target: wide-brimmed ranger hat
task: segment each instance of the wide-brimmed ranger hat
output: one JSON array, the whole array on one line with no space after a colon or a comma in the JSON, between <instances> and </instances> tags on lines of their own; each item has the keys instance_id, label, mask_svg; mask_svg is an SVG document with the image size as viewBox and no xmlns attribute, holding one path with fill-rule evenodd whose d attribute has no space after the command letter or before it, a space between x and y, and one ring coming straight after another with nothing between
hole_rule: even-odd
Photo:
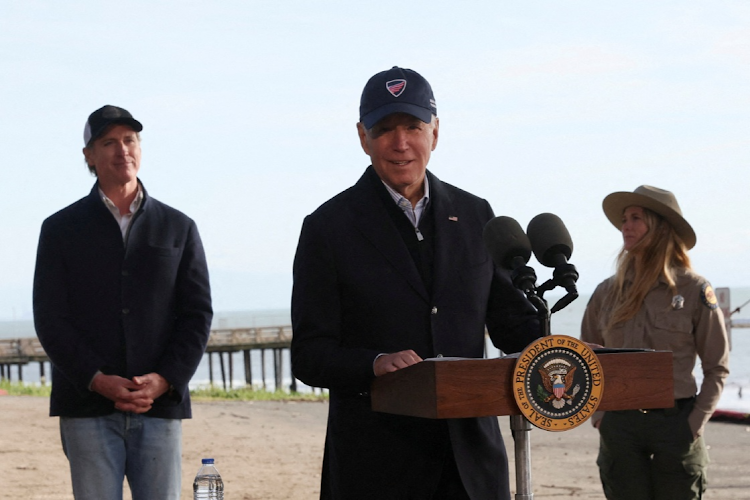
<instances>
[{"instance_id":1,"label":"wide-brimmed ranger hat","mask_svg":"<svg viewBox=\"0 0 750 500\"><path fill-rule=\"evenodd\" d=\"M138 132L142 131L143 127L141 123L134 118L129 111L119 107L110 105L106 105L90 114L86 122L84 130L84 144L88 147L90 143L102 135L109 126L115 124L122 124L130 126L134 131Z\"/></svg>"},{"instance_id":2,"label":"wide-brimmed ranger hat","mask_svg":"<svg viewBox=\"0 0 750 500\"><path fill-rule=\"evenodd\" d=\"M370 78L363 90L360 103L360 120L368 130L386 116L393 113L401 112L409 114L426 123L431 123L432 115L436 115L436 105L432 89L428 81L415 71L394 66L390 69L379 73Z\"/></svg>"},{"instance_id":3,"label":"wide-brimmed ranger hat","mask_svg":"<svg viewBox=\"0 0 750 500\"><path fill-rule=\"evenodd\" d=\"M641 185L632 192L615 192L605 197L602 204L605 215L616 228L621 229L623 212L627 207L638 206L649 209L664 218L673 228L689 249L694 247L697 239L694 230L684 217L674 194L670 191L646 185Z\"/></svg>"}]
</instances>

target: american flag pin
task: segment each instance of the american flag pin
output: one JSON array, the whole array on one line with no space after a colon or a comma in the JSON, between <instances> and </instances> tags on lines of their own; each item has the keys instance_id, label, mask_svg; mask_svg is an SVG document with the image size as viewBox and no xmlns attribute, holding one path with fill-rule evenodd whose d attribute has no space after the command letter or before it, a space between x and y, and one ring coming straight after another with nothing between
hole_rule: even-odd
<instances>
[{"instance_id":1,"label":"american flag pin","mask_svg":"<svg viewBox=\"0 0 750 500\"><path fill-rule=\"evenodd\" d=\"M458 217L456 216L450 216L449 215L448 220L456 222L458 221Z\"/></svg>"}]
</instances>

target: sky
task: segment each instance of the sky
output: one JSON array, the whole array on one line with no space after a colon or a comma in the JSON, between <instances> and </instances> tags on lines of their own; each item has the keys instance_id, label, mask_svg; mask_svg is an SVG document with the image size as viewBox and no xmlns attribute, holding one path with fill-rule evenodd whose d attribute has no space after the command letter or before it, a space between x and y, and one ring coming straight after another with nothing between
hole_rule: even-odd
<instances>
[{"instance_id":1,"label":"sky","mask_svg":"<svg viewBox=\"0 0 750 500\"><path fill-rule=\"evenodd\" d=\"M355 134L361 88L372 75L396 65L419 71L434 87L441 135L428 168L439 178L489 200L496 214L513 217L524 227L537 213L552 212L563 219L573 239L579 291L589 293L611 273L622 238L604 216L600 204L607 194L647 184L673 191L699 239L691 254L695 269L718 287L750 287L750 171L750 3L746 1L497 1L372 3L355 1L76 1L56 2L0 0L0 158L6 189L0 197L0 320L30 319L32 283L39 230L43 219L87 194L94 183L82 159L83 127L88 114L106 103L124 107L143 123L141 178L150 195L188 214L198 225L206 251L216 311L289 308L294 254L303 218L328 199L356 182L369 163ZM541 284L552 272L531 259Z\"/></svg>"}]
</instances>

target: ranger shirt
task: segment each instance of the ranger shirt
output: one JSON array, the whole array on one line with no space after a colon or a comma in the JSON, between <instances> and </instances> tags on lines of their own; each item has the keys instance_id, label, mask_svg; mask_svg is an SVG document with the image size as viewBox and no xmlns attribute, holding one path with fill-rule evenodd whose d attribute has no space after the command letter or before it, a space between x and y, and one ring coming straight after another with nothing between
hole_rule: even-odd
<instances>
[{"instance_id":1,"label":"ranger shirt","mask_svg":"<svg viewBox=\"0 0 750 500\"><path fill-rule=\"evenodd\" d=\"M674 399L697 397L689 421L693 435L701 435L704 427L717 405L729 370L729 344L722 312L717 303L710 285L706 279L688 269L676 269L675 274L676 294L662 277L649 292L637 314L626 322L615 326L610 330L604 330L611 314L611 306L606 305L606 298L614 283L614 277L610 277L599 285L589 301L582 322L581 340L614 348L644 348L673 351ZM693 372L697 357L700 358L704 377L699 392Z\"/></svg>"}]
</instances>

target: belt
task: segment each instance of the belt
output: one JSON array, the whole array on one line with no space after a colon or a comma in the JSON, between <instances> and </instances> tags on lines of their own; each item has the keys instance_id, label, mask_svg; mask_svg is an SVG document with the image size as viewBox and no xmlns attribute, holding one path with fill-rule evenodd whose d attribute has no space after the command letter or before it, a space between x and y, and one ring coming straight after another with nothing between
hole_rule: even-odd
<instances>
[{"instance_id":1,"label":"belt","mask_svg":"<svg viewBox=\"0 0 750 500\"><path fill-rule=\"evenodd\" d=\"M666 416L673 416L679 414L681 411L683 409L694 401L694 396L689 398L677 399L674 402L674 406L670 408L642 409L633 410L642 414L655 413L660 413Z\"/></svg>"}]
</instances>

